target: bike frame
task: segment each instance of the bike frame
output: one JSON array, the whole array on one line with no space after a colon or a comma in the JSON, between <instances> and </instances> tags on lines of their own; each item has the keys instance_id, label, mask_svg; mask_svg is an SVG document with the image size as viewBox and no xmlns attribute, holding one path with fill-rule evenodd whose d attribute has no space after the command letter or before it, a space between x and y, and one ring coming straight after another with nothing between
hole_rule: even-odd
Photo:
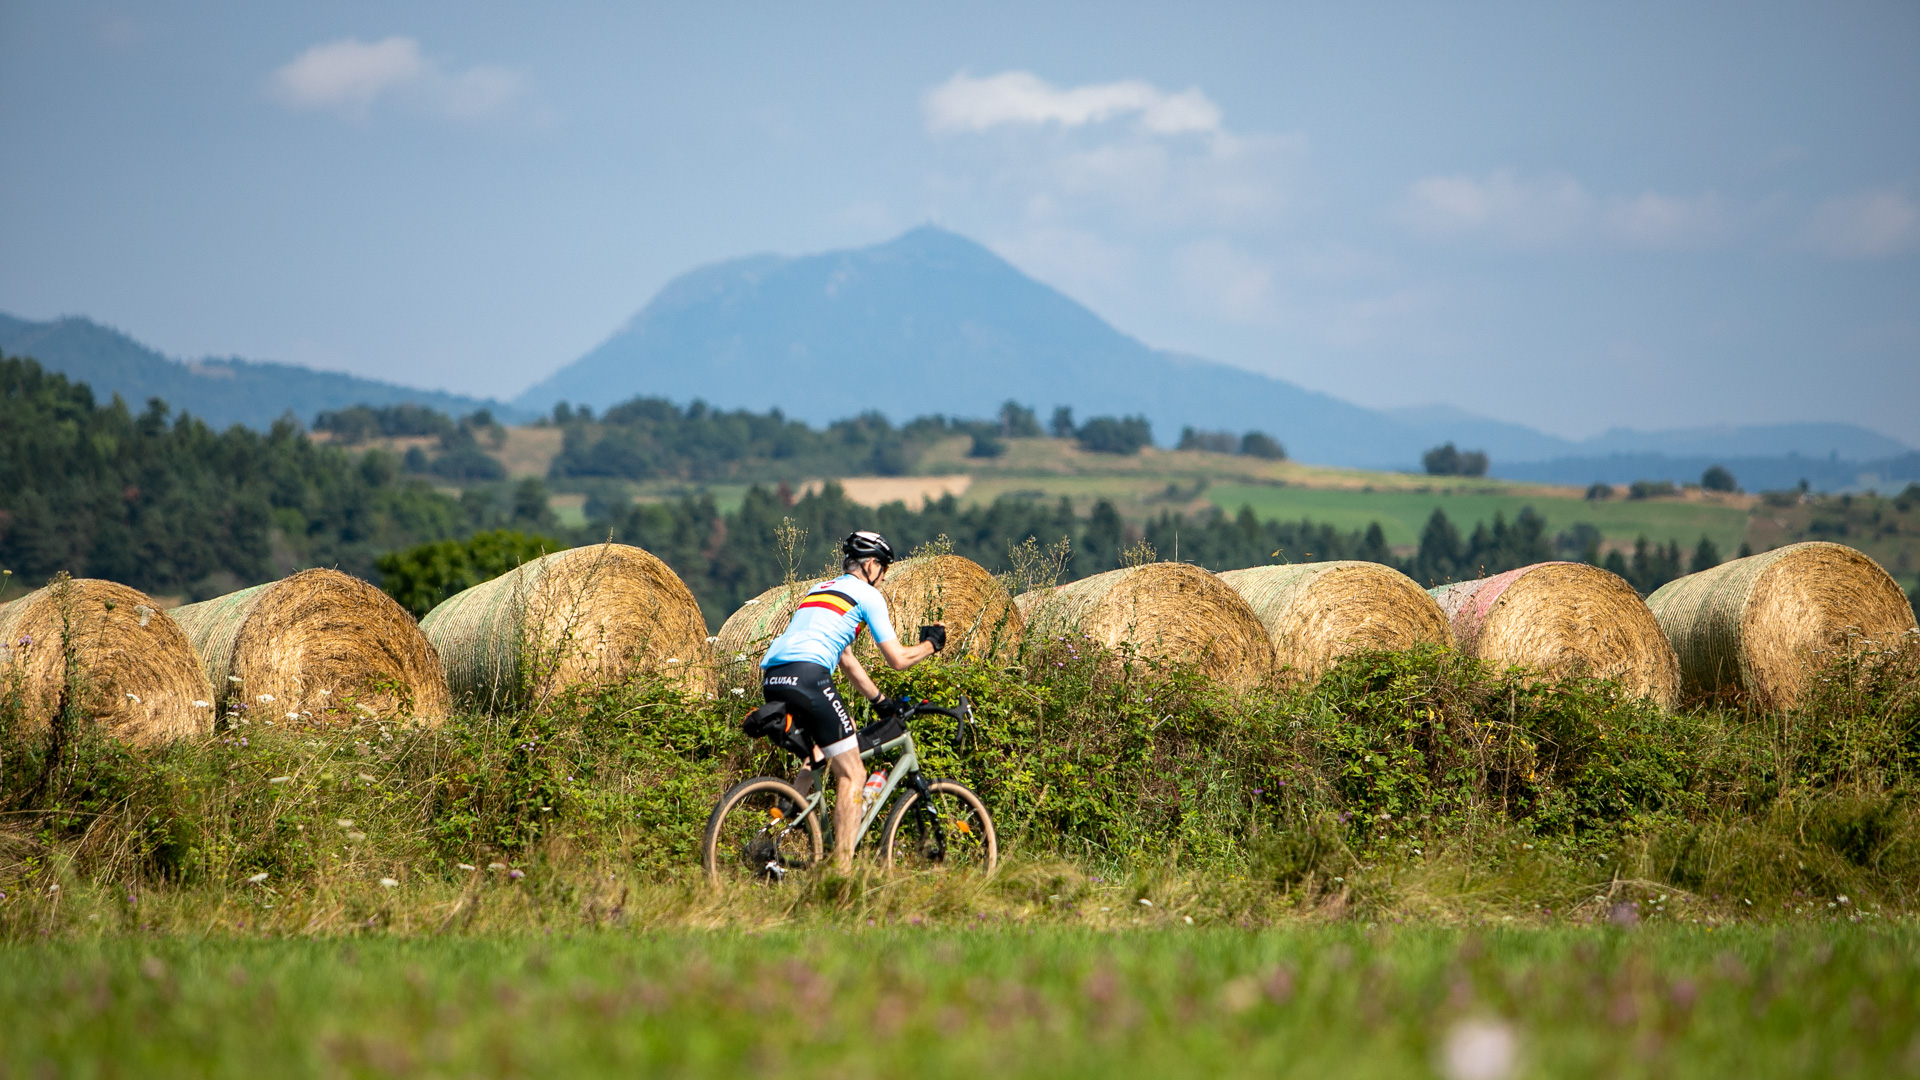
<instances>
[{"instance_id":1,"label":"bike frame","mask_svg":"<svg viewBox=\"0 0 1920 1080\"><path fill-rule=\"evenodd\" d=\"M860 753L860 759L865 762L884 752L901 751L899 759L890 772L878 795L867 809L859 825L855 843L855 849L879 819L882 811L901 784L911 776L913 789L925 799L931 798L925 779L919 775L920 761L911 731L907 730L899 737ZM786 824L783 832L799 826L824 803L825 783L831 779L831 773L826 771L829 762L805 763L802 768L817 769L822 773L814 782L803 811ZM971 708L964 701L960 709L918 707L904 719L909 720L918 715L949 715L964 725Z\"/></svg>"}]
</instances>

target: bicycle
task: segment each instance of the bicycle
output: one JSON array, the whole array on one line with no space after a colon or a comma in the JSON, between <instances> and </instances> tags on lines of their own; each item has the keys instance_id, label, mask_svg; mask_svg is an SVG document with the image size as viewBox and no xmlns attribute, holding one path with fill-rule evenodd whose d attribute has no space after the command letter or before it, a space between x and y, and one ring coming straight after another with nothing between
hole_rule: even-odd
<instances>
[{"instance_id":1,"label":"bicycle","mask_svg":"<svg viewBox=\"0 0 1920 1080\"><path fill-rule=\"evenodd\" d=\"M997 836L990 813L976 794L955 780L930 780L922 774L916 745L905 721L920 715L941 715L956 720L955 745L963 741L972 714L970 702L963 695L957 708L943 708L922 700L896 716L877 721L861 730L859 751L863 762L895 751L899 755L879 792L864 809L858 834L863 840L894 792L905 789L888 814L880 836L881 864L886 868L991 870L998 864ZM831 838L821 825L826 792L831 776L826 762L807 762L813 745L794 731L784 704L773 702L756 710L743 727L751 734L763 735L803 761L795 782L767 775L743 781L724 793L710 814L703 841L703 864L712 885L721 886L730 876L774 883L820 862Z\"/></svg>"}]
</instances>

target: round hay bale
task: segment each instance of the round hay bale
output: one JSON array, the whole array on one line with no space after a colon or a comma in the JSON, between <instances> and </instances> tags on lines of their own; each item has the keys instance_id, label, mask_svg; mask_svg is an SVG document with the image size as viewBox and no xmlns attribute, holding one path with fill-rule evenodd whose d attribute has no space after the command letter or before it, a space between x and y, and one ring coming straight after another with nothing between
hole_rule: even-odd
<instances>
[{"instance_id":1,"label":"round hay bale","mask_svg":"<svg viewBox=\"0 0 1920 1080\"><path fill-rule=\"evenodd\" d=\"M1670 708L1678 698L1679 680L1678 661L1661 628L1635 590L1619 576L1588 564L1548 561L1490 577L1429 590L1449 618L1456 646L1463 652L1498 666L1525 666L1549 677L1592 676L1615 679L1636 695Z\"/></svg>"},{"instance_id":2,"label":"round hay bale","mask_svg":"<svg viewBox=\"0 0 1920 1080\"><path fill-rule=\"evenodd\" d=\"M126 586L98 579L61 580L0 607L0 696L19 690L28 720L42 730L52 722L66 693L66 650L73 652L78 676L73 687L82 710L99 722L110 736L135 744L148 744L211 732L213 692L185 633L147 595Z\"/></svg>"},{"instance_id":3,"label":"round hay bale","mask_svg":"<svg viewBox=\"0 0 1920 1080\"><path fill-rule=\"evenodd\" d=\"M1016 653L1023 635L1023 619L1002 584L979 564L960 556L944 554L910 558L894 564L879 586L895 629L904 643L915 643L917 626L940 621L949 633L946 656L967 655L996 659ZM734 612L718 632L715 653L729 684L745 685L770 642L785 630L800 599L818 582L810 580L770 588ZM869 635L862 635L859 648L864 664L878 655Z\"/></svg>"},{"instance_id":4,"label":"round hay bale","mask_svg":"<svg viewBox=\"0 0 1920 1080\"><path fill-rule=\"evenodd\" d=\"M422 621L420 627L439 654L453 694L487 708L540 699L569 687L618 684L643 673L662 674L687 692L712 694L715 684L703 619L693 595L665 563L639 547L607 543L554 552L526 563L505 575L469 588L436 606Z\"/></svg>"},{"instance_id":5,"label":"round hay bale","mask_svg":"<svg viewBox=\"0 0 1920 1080\"><path fill-rule=\"evenodd\" d=\"M359 579L332 569L309 569L283 579L169 611L197 650L224 714L243 704L253 717L349 721L365 718L406 719L436 727L446 719L452 702L438 656L409 612L381 590Z\"/></svg>"},{"instance_id":6,"label":"round hay bale","mask_svg":"<svg viewBox=\"0 0 1920 1080\"><path fill-rule=\"evenodd\" d=\"M1217 575L1247 601L1266 629L1275 648L1277 672L1283 677L1316 679L1343 656L1362 651L1409 649L1419 644L1452 645L1448 618L1433 598L1405 574L1377 562L1333 561L1256 567L1223 572Z\"/></svg>"},{"instance_id":7,"label":"round hay bale","mask_svg":"<svg viewBox=\"0 0 1920 1080\"><path fill-rule=\"evenodd\" d=\"M1647 603L1677 651L1686 693L1744 692L1765 708L1788 708L1799 702L1821 666L1871 642L1886 647L1917 628L1913 609L1893 579L1873 559L1844 545L1808 541L1743 558L1670 582L1652 594Z\"/></svg>"},{"instance_id":8,"label":"round hay bale","mask_svg":"<svg viewBox=\"0 0 1920 1080\"><path fill-rule=\"evenodd\" d=\"M1191 564L1163 562L1116 570L1019 597L1015 604L1025 617L1028 637L1050 637L1078 633L1111 649L1130 649L1141 656L1176 666L1192 667L1208 678L1236 689L1250 689L1269 681L1274 671L1274 650L1267 631L1246 601L1214 574Z\"/></svg>"}]
</instances>

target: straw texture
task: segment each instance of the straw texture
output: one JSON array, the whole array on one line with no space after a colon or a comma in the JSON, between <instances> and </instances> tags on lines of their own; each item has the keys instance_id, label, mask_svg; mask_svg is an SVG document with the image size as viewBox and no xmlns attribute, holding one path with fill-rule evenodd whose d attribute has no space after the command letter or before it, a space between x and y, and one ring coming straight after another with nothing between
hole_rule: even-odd
<instances>
[{"instance_id":1,"label":"straw texture","mask_svg":"<svg viewBox=\"0 0 1920 1080\"><path fill-rule=\"evenodd\" d=\"M528 562L509 573L456 594L430 612L420 626L439 654L453 695L486 708L543 698L570 687L617 684L642 673L661 673L691 693L713 693L716 684L702 617L693 595L665 563L639 547L608 543L556 552Z\"/></svg>"},{"instance_id":2,"label":"straw texture","mask_svg":"<svg viewBox=\"0 0 1920 1080\"><path fill-rule=\"evenodd\" d=\"M1842 545L1824 542L1793 544L1680 578L1656 591L1647 602L1680 656L1683 689L1690 694L1742 693L1768 709L1797 705L1823 665L1871 642L1885 645L1916 629L1913 609L1892 578L1872 558Z\"/></svg>"},{"instance_id":3,"label":"straw texture","mask_svg":"<svg viewBox=\"0 0 1920 1080\"><path fill-rule=\"evenodd\" d=\"M1584 675L1614 679L1633 693L1669 708L1678 700L1679 664L1661 628L1637 593L1623 579L1603 569L1579 563L1551 562L1525 567L1488 578L1439 587L1430 591L1449 617L1458 649L1495 665L1528 667L1550 678Z\"/></svg>"},{"instance_id":4,"label":"straw texture","mask_svg":"<svg viewBox=\"0 0 1920 1080\"><path fill-rule=\"evenodd\" d=\"M320 722L370 718L404 720L436 726L445 721L452 703L439 658L411 615L387 594L358 578L330 569L310 569L286 578L168 612L188 635L219 698L222 714L240 711L255 717Z\"/></svg>"},{"instance_id":5,"label":"straw texture","mask_svg":"<svg viewBox=\"0 0 1920 1080\"><path fill-rule=\"evenodd\" d=\"M58 713L67 686L65 649L71 648L76 660L78 704L112 736L134 744L150 744L211 731L213 693L185 634L147 595L128 587L96 578L59 581L0 607L0 694L21 690L28 720L43 730Z\"/></svg>"},{"instance_id":6,"label":"straw texture","mask_svg":"<svg viewBox=\"0 0 1920 1080\"><path fill-rule=\"evenodd\" d=\"M1047 590L1025 593L1015 601L1025 618L1028 637L1052 637L1078 633L1115 650L1126 650L1173 666L1188 667L1213 680L1238 689L1250 689L1268 681L1274 672L1274 650L1268 632L1246 601L1215 575L1191 564L1162 562L1115 570Z\"/></svg>"},{"instance_id":7,"label":"straw texture","mask_svg":"<svg viewBox=\"0 0 1920 1080\"><path fill-rule=\"evenodd\" d=\"M888 605L890 618L903 643L915 643L917 626L937 622L944 624L949 638L945 656L966 655L1003 660L1017 653L1023 634L1024 621L1001 582L978 564L961 556L945 554L909 558L893 565L878 587ZM818 582L810 580L773 587L745 604L727 619L716 637L715 652L728 685L746 685L770 642L785 630L800 599ZM878 657L869 635L862 635L858 649L864 664Z\"/></svg>"},{"instance_id":8,"label":"straw texture","mask_svg":"<svg viewBox=\"0 0 1920 1080\"><path fill-rule=\"evenodd\" d=\"M1364 651L1408 649L1419 644L1452 645L1448 619L1435 600L1405 574L1381 564L1358 560L1266 566L1223 572L1218 577L1246 600L1267 630L1276 652L1276 675L1283 680L1316 679L1343 656Z\"/></svg>"}]
</instances>

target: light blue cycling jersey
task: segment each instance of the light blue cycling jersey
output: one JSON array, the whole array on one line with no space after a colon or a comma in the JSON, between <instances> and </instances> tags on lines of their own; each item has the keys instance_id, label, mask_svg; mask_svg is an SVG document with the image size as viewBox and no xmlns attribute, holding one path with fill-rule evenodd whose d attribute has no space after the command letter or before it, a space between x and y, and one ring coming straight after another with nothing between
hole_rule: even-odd
<instances>
[{"instance_id":1,"label":"light blue cycling jersey","mask_svg":"<svg viewBox=\"0 0 1920 1080\"><path fill-rule=\"evenodd\" d=\"M812 662L831 669L837 665L841 654L855 639L863 625L869 627L877 644L896 640L885 599L876 588L852 574L815 585L798 606L787 629L771 643L760 667L767 668L783 663Z\"/></svg>"}]
</instances>

